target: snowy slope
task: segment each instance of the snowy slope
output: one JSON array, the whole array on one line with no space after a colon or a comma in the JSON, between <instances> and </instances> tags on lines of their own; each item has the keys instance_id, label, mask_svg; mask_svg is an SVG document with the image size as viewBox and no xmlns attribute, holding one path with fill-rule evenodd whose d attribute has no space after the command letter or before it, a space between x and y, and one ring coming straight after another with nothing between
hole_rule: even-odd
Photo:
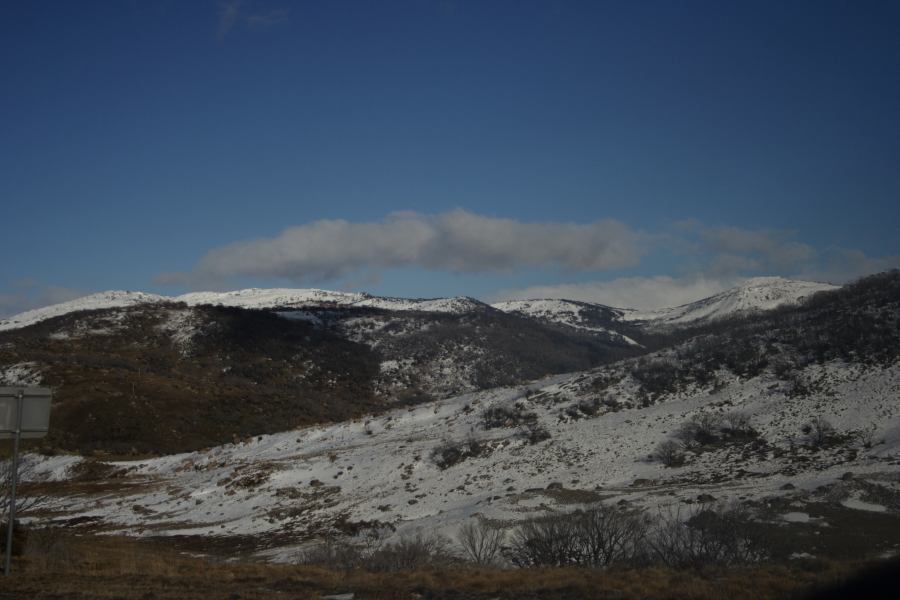
<instances>
[{"instance_id":1,"label":"snowy slope","mask_svg":"<svg viewBox=\"0 0 900 600\"><path fill-rule=\"evenodd\" d=\"M67 302L28 311L0 321L0 331L16 329L29 326L44 320L79 311L126 307L138 305L172 301L172 299L165 296L141 292L123 291L107 291L90 295Z\"/></svg>"},{"instance_id":2,"label":"snowy slope","mask_svg":"<svg viewBox=\"0 0 900 600\"><path fill-rule=\"evenodd\" d=\"M876 484L890 498L893 483L877 483L896 474L900 442L899 367L871 370L835 363L810 368L806 375L820 382L829 399L791 397L780 392L770 374L747 380L732 379L715 390L697 389L670 395L646 408L637 403L627 365L615 365L587 373L556 377L522 387L490 390L355 421L264 436L193 453L118 464L133 486L118 493L85 494L83 490L55 500L56 520L94 518L107 529L131 534L224 536L231 535L280 536L268 557L290 561L296 544L335 531L341 523L363 523L365 527L384 526L383 533L401 535L418 530L452 533L475 514L508 524L552 511L567 511L593 502L624 503L649 508L695 502L702 493L721 501L791 496L795 512L814 500L823 484L846 495L845 507L897 511L900 507L881 504L862 494ZM743 411L766 444L723 448L694 455L684 466L669 468L647 458L656 445L692 415L713 411ZM876 443L866 448L856 441L813 451L804 448L800 432L804 423L819 415L828 418L842 434L869 432ZM551 435L547 440L531 445L516 427L485 428L484 411L495 406L533 414ZM596 414L578 416L568 409L594 396L597 377L614 382L607 391L621 401L614 407L605 406ZM463 445L474 438L485 450L443 470L435 463L434 451L449 443ZM54 478L65 478L71 457L48 458L37 469ZM850 483L844 483L848 471L856 475ZM788 482L798 491L784 491Z\"/></svg>"},{"instance_id":3,"label":"snowy slope","mask_svg":"<svg viewBox=\"0 0 900 600\"><path fill-rule=\"evenodd\" d=\"M835 290L840 286L823 283L792 280L776 277L760 277L747 280L744 284L711 297L681 306L651 311L624 310L622 316L625 321L644 321L651 325L680 325L723 318L737 313L770 310L788 304L795 304L817 292Z\"/></svg>"},{"instance_id":4,"label":"snowy slope","mask_svg":"<svg viewBox=\"0 0 900 600\"><path fill-rule=\"evenodd\" d=\"M639 344L627 336L610 328L597 323L618 322L625 311L598 304L560 299L537 299L533 300L508 301L491 304L493 308L506 312L517 314L542 321L561 325L588 332L607 334L628 344L637 346Z\"/></svg>"},{"instance_id":5,"label":"snowy slope","mask_svg":"<svg viewBox=\"0 0 900 600\"><path fill-rule=\"evenodd\" d=\"M254 309L283 308L300 308L330 306L345 306L352 305L366 298L366 294L356 293L337 292L317 289L299 289L277 288L272 289L251 288L247 289L227 292L198 292L185 294L171 299L172 301L183 302L191 306L202 305L216 305Z\"/></svg>"}]
</instances>

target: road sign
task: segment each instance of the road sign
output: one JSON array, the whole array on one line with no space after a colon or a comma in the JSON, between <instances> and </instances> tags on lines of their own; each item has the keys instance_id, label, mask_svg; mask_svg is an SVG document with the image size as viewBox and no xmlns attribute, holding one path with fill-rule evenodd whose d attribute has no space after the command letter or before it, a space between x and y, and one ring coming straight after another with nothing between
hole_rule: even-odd
<instances>
[{"instance_id":1,"label":"road sign","mask_svg":"<svg viewBox=\"0 0 900 600\"><path fill-rule=\"evenodd\" d=\"M19 394L22 394L21 438L38 438L43 437L48 433L51 398L51 389L39 387L0 387L0 439L13 439L16 435L18 420Z\"/></svg>"}]
</instances>

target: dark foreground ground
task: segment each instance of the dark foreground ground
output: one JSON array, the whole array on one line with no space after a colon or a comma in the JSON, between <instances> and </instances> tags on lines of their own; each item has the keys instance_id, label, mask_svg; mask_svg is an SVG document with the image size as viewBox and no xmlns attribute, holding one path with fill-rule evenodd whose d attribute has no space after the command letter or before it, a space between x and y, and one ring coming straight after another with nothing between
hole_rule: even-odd
<instances>
[{"instance_id":1,"label":"dark foreground ground","mask_svg":"<svg viewBox=\"0 0 900 600\"><path fill-rule=\"evenodd\" d=\"M399 573L339 572L320 568L252 563L232 563L189 556L163 542L91 536L68 539L66 543L48 547L44 554L15 557L12 576L0 579L0 599L72 600L92 598L132 600L232 600L262 598L316 599L334 596L334 600L419 599L487 600L491 599L670 598L752 600L776 598L895 598L896 586L900 586L900 561L873 563L842 561L800 560L781 565L679 571L659 568L598 570L584 569L501 570L497 569L459 569ZM864 585L855 580L861 572L866 576Z\"/></svg>"}]
</instances>

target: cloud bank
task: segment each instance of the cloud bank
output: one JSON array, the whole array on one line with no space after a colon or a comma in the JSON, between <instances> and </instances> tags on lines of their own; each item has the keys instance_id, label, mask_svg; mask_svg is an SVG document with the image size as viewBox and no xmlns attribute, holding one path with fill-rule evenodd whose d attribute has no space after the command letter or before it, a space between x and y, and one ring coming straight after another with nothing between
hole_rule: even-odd
<instances>
[{"instance_id":1,"label":"cloud bank","mask_svg":"<svg viewBox=\"0 0 900 600\"><path fill-rule=\"evenodd\" d=\"M341 220L323 220L289 228L276 237L237 242L208 252L190 273L163 274L156 279L161 283L182 283L220 281L236 277L279 277L299 283L329 280L362 270L413 266L427 269L471 273L497 272L532 267L557 267L570 270L597 271L635 266L646 251L645 236L614 219L585 224L552 222L534 223L484 216L461 210L431 216L413 212L393 213L382 221L357 223Z\"/></svg>"},{"instance_id":2,"label":"cloud bank","mask_svg":"<svg viewBox=\"0 0 900 600\"><path fill-rule=\"evenodd\" d=\"M565 298L640 309L651 309L688 303L731 288L756 275L778 275L800 279L841 283L868 274L900 266L900 257L869 257L861 251L837 248L817 249L796 239L792 231L707 225L691 220L678 222L659 232L640 231L611 218L590 223L532 222L484 216L464 209L433 215L401 211L375 221L320 220L287 228L274 237L240 241L209 250L189 272L161 274L156 283L186 285L193 288L228 289L230 281L244 279L281 279L300 285L341 280L352 287L365 287L387 269L405 267L457 273L514 273L538 268L562 270L587 281L501 290L489 299ZM656 276L629 276L597 282L601 272L638 266L646 256L662 258L669 274Z\"/></svg>"},{"instance_id":3,"label":"cloud bank","mask_svg":"<svg viewBox=\"0 0 900 600\"><path fill-rule=\"evenodd\" d=\"M529 287L516 290L509 290L498 293L491 301L557 298L604 304L609 306L647 310L682 305L710 296L739 285L745 279L740 277L712 278L700 275L694 275L678 278L667 276L645 277L627 277L604 281Z\"/></svg>"}]
</instances>

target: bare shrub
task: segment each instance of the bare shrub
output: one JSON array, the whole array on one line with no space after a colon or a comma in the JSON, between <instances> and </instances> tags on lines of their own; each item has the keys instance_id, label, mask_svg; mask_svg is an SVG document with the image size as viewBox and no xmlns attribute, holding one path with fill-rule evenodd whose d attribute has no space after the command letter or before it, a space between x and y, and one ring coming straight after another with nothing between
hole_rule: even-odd
<instances>
[{"instance_id":1,"label":"bare shrub","mask_svg":"<svg viewBox=\"0 0 900 600\"><path fill-rule=\"evenodd\" d=\"M351 570L361 568L365 564L367 555L366 549L361 545L344 540L335 541L329 540L303 552L298 560L301 564L322 566L338 570Z\"/></svg>"},{"instance_id":2,"label":"bare shrub","mask_svg":"<svg viewBox=\"0 0 900 600\"><path fill-rule=\"evenodd\" d=\"M394 571L448 567L459 561L452 551L450 541L446 538L435 535L424 535L420 533L414 536L406 537L391 543L382 543L378 538L372 537L364 543L355 543L348 540L328 541L308 549L298 558L301 564L322 566L341 570Z\"/></svg>"},{"instance_id":3,"label":"bare shrub","mask_svg":"<svg viewBox=\"0 0 900 600\"><path fill-rule=\"evenodd\" d=\"M579 546L580 564L584 566L608 566L612 564L638 564L644 562L646 557L645 540L651 523L645 516L610 507L598 507L577 515L576 527Z\"/></svg>"},{"instance_id":4,"label":"bare shrub","mask_svg":"<svg viewBox=\"0 0 900 600\"><path fill-rule=\"evenodd\" d=\"M691 417L687 422L683 423L672 436L681 441L685 447L693 448L743 440L758 435L751 425L749 415L741 412L721 413L702 412Z\"/></svg>"},{"instance_id":5,"label":"bare shrub","mask_svg":"<svg viewBox=\"0 0 900 600\"><path fill-rule=\"evenodd\" d=\"M395 542L382 545L369 555L363 565L367 570L378 571L405 571L430 568L444 568L455 564L459 561L452 551L450 541L446 538L436 535L424 535L419 533L414 536L402 538Z\"/></svg>"},{"instance_id":6,"label":"bare shrub","mask_svg":"<svg viewBox=\"0 0 900 600\"><path fill-rule=\"evenodd\" d=\"M653 560L673 568L697 568L709 565L733 565L760 562L767 557L767 541L752 521L746 509L739 507L718 507L713 509L702 509L683 515L680 510L660 515L652 533L648 537L648 544Z\"/></svg>"},{"instance_id":7,"label":"bare shrub","mask_svg":"<svg viewBox=\"0 0 900 600\"><path fill-rule=\"evenodd\" d=\"M432 460L439 468L443 470L460 463L468 458L473 457L483 456L491 451L483 442L472 437L470 437L463 441L454 440L446 441L433 449L431 456Z\"/></svg>"},{"instance_id":8,"label":"bare shrub","mask_svg":"<svg viewBox=\"0 0 900 600\"><path fill-rule=\"evenodd\" d=\"M537 421L538 416L535 412L526 410L525 405L520 403L510 405L495 406L485 409L482 414L482 423L485 429L492 429L502 427L515 427L530 424Z\"/></svg>"},{"instance_id":9,"label":"bare shrub","mask_svg":"<svg viewBox=\"0 0 900 600\"><path fill-rule=\"evenodd\" d=\"M510 545L506 550L506 556L512 564L523 568L539 566L563 566L576 564L577 545L573 520L566 515L556 515L527 521L518 526L514 531Z\"/></svg>"},{"instance_id":10,"label":"bare shrub","mask_svg":"<svg viewBox=\"0 0 900 600\"><path fill-rule=\"evenodd\" d=\"M749 414L741 411L735 411L722 414L720 426L723 432L732 435L752 433L754 431L751 422Z\"/></svg>"},{"instance_id":11,"label":"bare shrub","mask_svg":"<svg viewBox=\"0 0 900 600\"><path fill-rule=\"evenodd\" d=\"M534 445L552 438L548 429L543 425L535 423L532 423L520 429L519 436L526 440L529 444Z\"/></svg>"},{"instance_id":12,"label":"bare shrub","mask_svg":"<svg viewBox=\"0 0 900 600\"><path fill-rule=\"evenodd\" d=\"M494 566L500 557L500 552L506 533L501 529L481 519L469 521L462 526L457 536L457 540L463 551L464 555L468 561L478 566Z\"/></svg>"},{"instance_id":13,"label":"bare shrub","mask_svg":"<svg viewBox=\"0 0 900 600\"><path fill-rule=\"evenodd\" d=\"M675 438L679 440L687 447L692 447L714 443L720 439L721 417L713 413L703 412L693 416L690 420L681 425L674 435Z\"/></svg>"},{"instance_id":14,"label":"bare shrub","mask_svg":"<svg viewBox=\"0 0 900 600\"><path fill-rule=\"evenodd\" d=\"M577 409L585 415L591 417L598 415L602 404L601 400L598 396L594 398L581 400L577 405Z\"/></svg>"},{"instance_id":15,"label":"bare shrub","mask_svg":"<svg viewBox=\"0 0 900 600\"><path fill-rule=\"evenodd\" d=\"M568 566L603 567L615 564L636 564L645 562L647 554L644 541L651 524L644 516L610 507L601 506L586 511L552 516L525 522L516 529L510 545L505 551L512 564L523 567Z\"/></svg>"},{"instance_id":16,"label":"bare shrub","mask_svg":"<svg viewBox=\"0 0 900 600\"><path fill-rule=\"evenodd\" d=\"M684 445L680 441L670 439L659 443L652 454L652 458L658 460L664 465L668 467L674 467L682 465L685 459Z\"/></svg>"},{"instance_id":17,"label":"bare shrub","mask_svg":"<svg viewBox=\"0 0 900 600\"><path fill-rule=\"evenodd\" d=\"M12 459L0 460L0 521L5 523L8 519L9 504L11 491ZM48 496L44 494L27 493L25 487L19 487L16 496L16 518L27 516L29 512L35 510L48 501ZM18 467L18 479L20 483L34 480L36 478L35 463L20 459Z\"/></svg>"},{"instance_id":18,"label":"bare shrub","mask_svg":"<svg viewBox=\"0 0 900 600\"><path fill-rule=\"evenodd\" d=\"M801 431L807 436L807 440L810 445L816 447L824 446L834 440L837 436L835 428L828 420L821 416L817 416L812 419L801 428Z\"/></svg>"}]
</instances>

